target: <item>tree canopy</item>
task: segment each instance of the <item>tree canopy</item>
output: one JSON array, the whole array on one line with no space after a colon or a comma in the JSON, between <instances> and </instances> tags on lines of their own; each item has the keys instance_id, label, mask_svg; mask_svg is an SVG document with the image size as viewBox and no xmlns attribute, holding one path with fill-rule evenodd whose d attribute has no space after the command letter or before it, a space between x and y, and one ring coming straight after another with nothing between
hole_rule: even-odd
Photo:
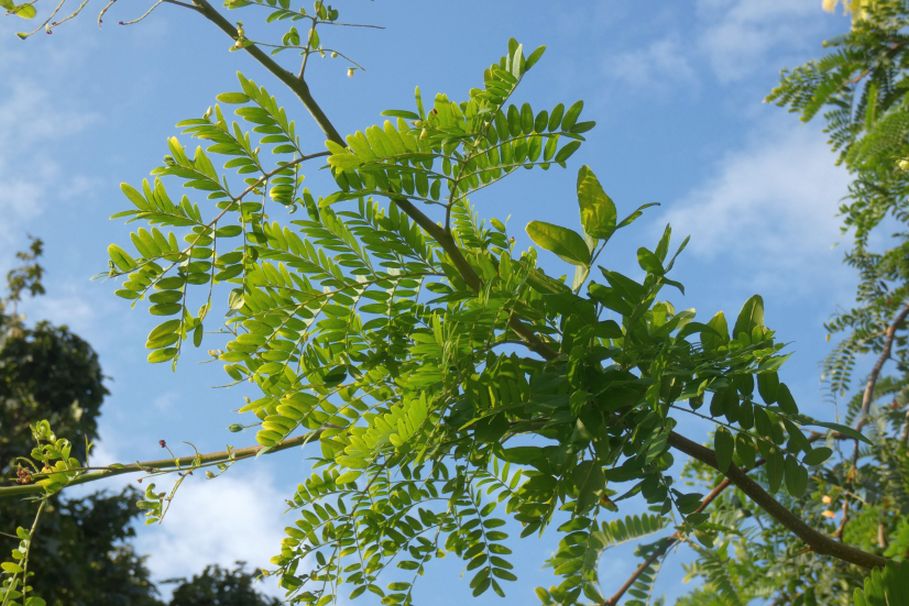
<instances>
[{"instance_id":1,"label":"tree canopy","mask_svg":"<svg viewBox=\"0 0 909 606\"><path fill-rule=\"evenodd\" d=\"M240 458L308 445L317 462L290 500L297 516L272 563L291 602L320 605L373 593L384 604L412 604L414 584L434 560L450 552L463 560L473 594L505 594L515 577L511 555L521 538L550 529L560 541L547 563L560 581L536 591L543 604L645 604L662 558L682 542L698 553L690 573L707 579L689 603L744 603L759 596L783 603L830 603L855 587L855 604L898 603L905 590L905 336L905 241L882 253L870 253L868 236L886 216L905 221L903 34L908 10L904 2L861 3L863 12L831 56L788 73L770 98L810 118L825 106L833 145L856 178L844 215L856 238L847 260L863 273L857 307L830 321L845 337L828 364L832 393L845 392L858 354L880 355L845 424L804 415L778 373L788 354L765 321L763 299L754 294L729 318L721 310L705 317L672 306L665 291L686 292L671 272L688 239L674 240L671 228L636 249L640 273L620 272L602 252L648 208L618 208L592 166L577 166L576 188L564 195L579 209L573 226L531 220L524 229L536 246L520 251L504 220L471 203L477 193L526 172L564 169L595 126L575 99L541 108L511 98L545 52L510 40L467 92L424 98L418 87L411 107L387 109L384 120L342 136L309 87L307 65L321 56L348 59L321 40L328 26L343 25L338 9L317 0L311 9L283 0L228 0L224 8L244 14L246 27L205 0L163 2L218 28L274 78L266 87L242 74L205 114L180 122L161 165L143 182L121 186L128 206L114 216L138 225L108 250L118 294L162 320L147 336L148 362L177 364L188 344L208 347L233 382L255 386L236 428L255 427L257 447L90 470L54 419L34 422L28 477L0 490L0 496L38 498L38 521L49 498L68 485L127 472L176 472L180 479L196 469L223 470ZM39 605L27 565L37 523L17 530L21 545L4 564L4 604ZM611 546L657 533L638 547L640 566L626 583L600 578L601 557ZM149 484L140 505L150 520L161 519L173 493ZM709 446L678 431L683 414L714 423ZM325 144L301 140L292 117L302 108L320 126ZM249 17L282 25L283 36L259 40ZM323 167L331 173L331 186L312 192L303 177ZM540 255L556 256L573 276L550 275L541 266ZM843 509L836 531L817 523L835 500ZM267 87L286 86L300 104L284 109ZM25 18L37 17L33 3L3 7ZM634 498L646 502L646 511L618 513ZM899 375L883 379L882 366L893 357ZM699 489L678 477L682 461ZM59 24L53 12L40 27L51 30Z\"/></svg>"}]
</instances>

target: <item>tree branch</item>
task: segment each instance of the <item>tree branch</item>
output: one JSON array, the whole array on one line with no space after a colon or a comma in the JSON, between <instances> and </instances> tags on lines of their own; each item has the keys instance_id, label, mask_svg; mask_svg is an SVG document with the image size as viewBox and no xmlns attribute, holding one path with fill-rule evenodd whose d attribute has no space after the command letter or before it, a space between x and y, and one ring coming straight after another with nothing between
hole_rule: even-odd
<instances>
[{"instance_id":1,"label":"tree branch","mask_svg":"<svg viewBox=\"0 0 909 606\"><path fill-rule=\"evenodd\" d=\"M866 552L835 540L811 527L775 499L741 469L731 463L725 474L732 484L734 484L754 502L761 507L771 516L801 539L816 553L827 555L867 568L882 567L890 561L886 558ZM719 470L715 452L675 432L671 432L668 441L672 447L714 468Z\"/></svg>"}]
</instances>

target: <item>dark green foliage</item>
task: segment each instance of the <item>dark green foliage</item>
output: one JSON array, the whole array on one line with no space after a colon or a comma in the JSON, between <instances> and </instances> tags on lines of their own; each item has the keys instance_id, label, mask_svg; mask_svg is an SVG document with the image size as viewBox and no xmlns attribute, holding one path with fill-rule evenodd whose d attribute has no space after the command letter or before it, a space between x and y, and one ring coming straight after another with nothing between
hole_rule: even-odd
<instances>
[{"instance_id":1,"label":"dark green foliage","mask_svg":"<svg viewBox=\"0 0 909 606\"><path fill-rule=\"evenodd\" d=\"M144 561L127 542L134 534L131 523L140 511L134 506L139 495L133 490L126 490L118 494L95 493L84 498L67 500L53 499L42 516L39 533L32 548L30 565L43 572L31 581L36 592L52 606L159 606L157 591L152 584ZM33 515L33 508L20 508L19 516L4 506L2 511L6 525L10 523L9 515L23 524Z\"/></svg>"},{"instance_id":2,"label":"dark green foliage","mask_svg":"<svg viewBox=\"0 0 909 606\"><path fill-rule=\"evenodd\" d=\"M882 570L876 570L865 580L863 588L855 590L854 599L855 606L886 606L909 603L909 563L905 562L890 564Z\"/></svg>"},{"instance_id":3,"label":"dark green foliage","mask_svg":"<svg viewBox=\"0 0 909 606\"><path fill-rule=\"evenodd\" d=\"M209 565L199 574L189 579L171 581L178 584L174 591L168 606L280 606L281 602L277 599L264 597L253 588L254 576L246 571L242 562L238 562L232 570L215 565Z\"/></svg>"},{"instance_id":4,"label":"dark green foliage","mask_svg":"<svg viewBox=\"0 0 909 606\"><path fill-rule=\"evenodd\" d=\"M47 418L60 434L70 436L74 446L74 457L85 460L85 443L97 437L97 418L103 398L107 394L97 356L88 343L64 327L54 326L46 322L40 322L33 327L25 327L14 317L0 315L0 468L5 474L15 469L13 458L28 453L33 446L29 424L38 418Z\"/></svg>"}]
</instances>

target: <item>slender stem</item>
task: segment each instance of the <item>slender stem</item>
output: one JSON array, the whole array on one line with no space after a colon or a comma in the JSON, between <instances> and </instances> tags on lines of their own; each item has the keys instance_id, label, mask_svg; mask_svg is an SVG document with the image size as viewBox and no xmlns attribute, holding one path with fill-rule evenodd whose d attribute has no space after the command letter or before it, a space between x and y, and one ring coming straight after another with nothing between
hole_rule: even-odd
<instances>
[{"instance_id":1,"label":"slender stem","mask_svg":"<svg viewBox=\"0 0 909 606\"><path fill-rule=\"evenodd\" d=\"M270 56L254 45L243 48L246 52L291 89L299 98L327 137L336 143L343 144L343 139L321 108L315 101L306 82L281 66ZM237 29L218 11L206 0L191 0L199 13L218 27L234 40L238 38Z\"/></svg>"},{"instance_id":2,"label":"slender stem","mask_svg":"<svg viewBox=\"0 0 909 606\"><path fill-rule=\"evenodd\" d=\"M855 428L860 431L868 421L868 414L870 410L870 406L874 399L874 392L881 372L885 364L891 357L892 347L897 331L903 324L909 315L909 302L900 311L893 321L887 328L884 334L884 344L880 355L871 370L863 393L861 410L858 421Z\"/></svg>"},{"instance_id":3,"label":"slender stem","mask_svg":"<svg viewBox=\"0 0 909 606\"><path fill-rule=\"evenodd\" d=\"M317 430L282 441L270 448L259 445L233 450L228 450L191 456L144 461L123 465L113 465L79 475L68 483L67 487L131 473L180 471L190 467L242 460L264 454L270 454L305 444L319 439L323 430ZM27 485L7 486L0 487L0 500L10 498L44 493L44 488L36 483Z\"/></svg>"},{"instance_id":4,"label":"slender stem","mask_svg":"<svg viewBox=\"0 0 909 606\"><path fill-rule=\"evenodd\" d=\"M895 339L897 330L904 324L909 313L909 304L907 302L884 332L884 343L880 354L869 374L862 397L862 405L854 428L859 432L869 422L871 405L874 400L876 385L884 366L891 356L893 343ZM844 498L842 509L842 518L833 536L841 541L850 518L849 495ZM857 474L860 445L858 440L854 440L853 452L851 459L851 468L847 476L848 487L852 487Z\"/></svg>"}]
</instances>

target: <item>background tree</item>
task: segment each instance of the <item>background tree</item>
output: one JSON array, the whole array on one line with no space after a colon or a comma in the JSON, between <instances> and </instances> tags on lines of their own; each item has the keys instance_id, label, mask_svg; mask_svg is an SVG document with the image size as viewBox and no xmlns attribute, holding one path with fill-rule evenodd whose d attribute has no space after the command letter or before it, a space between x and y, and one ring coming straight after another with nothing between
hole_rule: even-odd
<instances>
[{"instance_id":1,"label":"background tree","mask_svg":"<svg viewBox=\"0 0 909 606\"><path fill-rule=\"evenodd\" d=\"M339 22L338 11L318 0L310 11L279 1L229 1L226 7L289 25L279 42L259 42L251 24L237 26L205 0L171 3L219 28L298 98L327 138L326 146L305 143L271 93L245 76L206 114L180 123L183 137L169 140L169 153L148 182L122 188L132 207L117 215L140 223L126 248L110 246L111 275L123 278L118 296L148 302L150 314L166 318L148 335L149 361L176 363L187 341L200 347L213 321L227 338L213 352L233 380L253 383L260 393L243 408L256 427L259 448L89 472L67 464L29 486L2 488L2 495L44 494L65 484L132 470L177 469L179 473L301 443L319 443L317 467L291 500L299 515L275 560L283 585L296 602L325 605L342 592L354 598L370 592L387 604L412 603L413 582L435 558L451 552L464 560L474 593L503 592L512 574L507 518L519 524L523 536L553 527L562 541L549 563L561 582L538 592L543 603L617 603L626 593L638 602L647 599L659 561L679 540L698 545L702 563L729 559L719 538L724 530L708 512L724 485L707 494L689 491L672 472L680 453L717 472L809 550L867 569L888 566L888 558L833 538L791 505L808 491L810 471L831 456L804 428L832 429L831 438L865 439L849 426L813 420L801 413L777 371L786 356L765 322L761 297L749 298L731 323L722 312L703 322L665 301L662 289L684 287L668 275L687 241L673 246L669 227L655 245L636 251L643 280L596 263L607 242L639 216L643 207L621 215L590 167L579 167L576 191L581 230L533 220L525 229L536 244L575 268L573 280L550 276L538 265L537 250L518 251L501 219L481 220L470 198L520 169L564 168L594 123L582 120L583 102L541 109L511 100L522 79L544 54L509 41L505 55L484 71L481 84L456 101L443 94L425 101L417 88L412 109L388 109L385 121L342 138L304 79L310 59L335 55L318 33ZM610 598L603 596L598 577L599 558L610 545L660 531L667 535L641 547L641 571ZM711 449L675 431L682 414L712 420L717 426ZM314 163L326 162L333 179L319 195L302 186L303 171ZM621 518L612 513L634 496L645 501L650 511ZM143 504L153 518L159 516L168 495L149 488ZM299 53L292 71L261 49ZM761 460L766 476L754 479L746 473ZM187 187L187 196L172 195L176 184Z\"/></svg>"},{"instance_id":2,"label":"background tree","mask_svg":"<svg viewBox=\"0 0 909 606\"><path fill-rule=\"evenodd\" d=\"M833 537L903 562L909 553L909 417L907 395L909 363L906 334L909 311L909 242L906 230L909 205L909 77L909 3L889 0L863 4L850 33L829 43L830 53L783 74L781 84L768 98L808 121L821 116L834 153L854 177L847 196L840 206L844 231L851 232L852 244L844 259L860 276L854 307L837 312L828 324L829 332L842 335L823 366L831 403L847 422L870 437L870 445L840 440L831 443L838 455L811 477L811 486L804 498L790 500L787 504L826 524ZM746 601L765 596L780 604L849 604L853 590L863 586L864 570L815 555L790 539L784 529L731 490L716 503L714 520L735 530L722 536L723 558L698 562L689 572L708 579L707 588L692 595L686 603L701 604L705 599ZM858 368L868 369L860 389L854 393ZM838 404L847 395L843 410Z\"/></svg>"},{"instance_id":3,"label":"background tree","mask_svg":"<svg viewBox=\"0 0 909 606\"><path fill-rule=\"evenodd\" d=\"M2 477L16 477L19 466L15 458L30 451L33 444L30 422L39 417L49 418L60 432L73 437L76 455L84 460L86 444L97 438L97 418L106 390L97 355L88 343L64 327L41 321L29 328L17 308L24 295L43 295L43 271L38 259L42 253L42 241L33 239L29 250L18 254L21 265L8 273L8 294L0 300L0 460ZM130 487L118 493L96 492L81 498L54 497L45 508L40 521L40 541L36 541L29 557L33 566L43 572L33 580L34 589L53 606L163 606L144 561L128 541L135 536L133 524L141 512L137 505L141 493ZM248 604L252 606L268 606L273 604L253 588L254 576L238 565L230 571L211 565L194 578L178 580L171 606ZM0 517L6 526L25 526L34 514L34 505L13 500L0 501ZM226 601L225 595L233 595L236 601ZM11 546L15 537L3 539Z\"/></svg>"}]
</instances>

